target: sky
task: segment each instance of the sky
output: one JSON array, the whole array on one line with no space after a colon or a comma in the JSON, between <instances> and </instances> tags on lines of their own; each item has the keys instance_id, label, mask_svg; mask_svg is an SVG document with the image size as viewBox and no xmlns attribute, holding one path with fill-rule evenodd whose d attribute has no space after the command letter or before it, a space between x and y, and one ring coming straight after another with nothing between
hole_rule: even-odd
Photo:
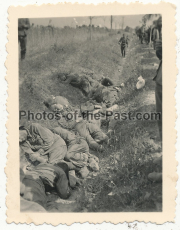
<instances>
[{"instance_id":1,"label":"sky","mask_svg":"<svg viewBox=\"0 0 180 230\"><path fill-rule=\"evenodd\" d=\"M81 26L84 24L87 25L89 25L90 21L89 17L61 17L57 18L30 18L30 23L34 23L34 25L41 25L46 26L50 23L48 22L51 21L50 24L56 27L63 27L65 26L76 27L76 25ZM143 15L127 15L123 16L113 16L113 29L118 29L122 28L122 23L124 17L124 28L127 26L134 28L139 25L141 25L140 21L141 21ZM95 26L98 26L102 27L106 26L106 27L110 28L110 16L95 16L97 17L93 17L92 22Z\"/></svg>"}]
</instances>

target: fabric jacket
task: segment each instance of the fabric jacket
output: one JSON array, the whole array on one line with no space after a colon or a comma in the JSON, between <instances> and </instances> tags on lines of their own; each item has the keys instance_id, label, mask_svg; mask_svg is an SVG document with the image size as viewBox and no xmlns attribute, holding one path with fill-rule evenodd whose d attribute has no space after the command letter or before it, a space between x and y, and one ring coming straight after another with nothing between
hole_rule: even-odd
<instances>
[{"instance_id":1,"label":"fabric jacket","mask_svg":"<svg viewBox=\"0 0 180 230\"><path fill-rule=\"evenodd\" d=\"M154 79L156 83L160 85L162 85L162 60L161 60L158 68L155 76L153 79L153 81Z\"/></svg>"},{"instance_id":2,"label":"fabric jacket","mask_svg":"<svg viewBox=\"0 0 180 230\"><path fill-rule=\"evenodd\" d=\"M122 37L119 41L119 42L121 45L121 47L125 48L127 41L126 43L126 38Z\"/></svg>"},{"instance_id":3,"label":"fabric jacket","mask_svg":"<svg viewBox=\"0 0 180 230\"><path fill-rule=\"evenodd\" d=\"M19 19L18 22L18 35L21 36L26 36L27 35L27 31L30 27L30 22L28 18L21 18L23 19Z\"/></svg>"}]
</instances>

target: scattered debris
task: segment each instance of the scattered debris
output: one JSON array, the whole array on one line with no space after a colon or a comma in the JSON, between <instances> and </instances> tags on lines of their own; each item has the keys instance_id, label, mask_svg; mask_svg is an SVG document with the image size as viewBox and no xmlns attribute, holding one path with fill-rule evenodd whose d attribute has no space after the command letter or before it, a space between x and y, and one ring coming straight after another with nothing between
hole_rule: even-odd
<instances>
[{"instance_id":1,"label":"scattered debris","mask_svg":"<svg viewBox=\"0 0 180 230\"><path fill-rule=\"evenodd\" d=\"M116 195L112 192L111 192L107 195L110 196Z\"/></svg>"},{"instance_id":2,"label":"scattered debris","mask_svg":"<svg viewBox=\"0 0 180 230\"><path fill-rule=\"evenodd\" d=\"M136 88L139 89L143 88L145 85L145 78L144 80L142 76L141 75L138 79L138 81L136 85Z\"/></svg>"}]
</instances>

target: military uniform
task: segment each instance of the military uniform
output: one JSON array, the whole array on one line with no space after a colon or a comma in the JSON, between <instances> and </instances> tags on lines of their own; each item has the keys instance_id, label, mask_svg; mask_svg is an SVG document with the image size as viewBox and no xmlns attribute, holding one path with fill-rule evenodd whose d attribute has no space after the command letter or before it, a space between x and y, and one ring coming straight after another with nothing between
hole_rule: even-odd
<instances>
[{"instance_id":1,"label":"military uniform","mask_svg":"<svg viewBox=\"0 0 180 230\"><path fill-rule=\"evenodd\" d=\"M152 35L153 47L155 51L156 40L159 40L160 36L159 37L159 32L157 28L153 28Z\"/></svg>"},{"instance_id":2,"label":"military uniform","mask_svg":"<svg viewBox=\"0 0 180 230\"><path fill-rule=\"evenodd\" d=\"M161 113L161 119L159 120L158 121L159 132L161 140L162 142L162 42L160 41L157 43L161 43L157 45L159 46L156 46L156 54L159 59L160 59L160 63L156 74L153 80L155 80L156 84L155 90L156 106L156 112Z\"/></svg>"},{"instance_id":3,"label":"military uniform","mask_svg":"<svg viewBox=\"0 0 180 230\"><path fill-rule=\"evenodd\" d=\"M68 178L65 171L64 172L63 166L59 165L55 165L44 163L43 163L36 166L28 169L31 171L27 171L22 180L22 185L23 183L24 187L23 191L20 191L21 195L25 200L30 201L37 203L43 207L47 210L48 209L47 205L48 199L46 192L48 192L54 189L55 189L59 197L63 199L67 199L70 195L70 191Z\"/></svg>"},{"instance_id":4,"label":"military uniform","mask_svg":"<svg viewBox=\"0 0 180 230\"><path fill-rule=\"evenodd\" d=\"M121 51L122 57L125 57L125 53L126 43L127 42L125 37L121 37L119 41L119 44L121 44Z\"/></svg>"},{"instance_id":5,"label":"military uniform","mask_svg":"<svg viewBox=\"0 0 180 230\"><path fill-rule=\"evenodd\" d=\"M27 40L27 31L30 27L30 23L28 18L20 18L22 19L18 19L18 42L20 43L21 53L21 60L25 59L26 50Z\"/></svg>"},{"instance_id":6,"label":"military uniform","mask_svg":"<svg viewBox=\"0 0 180 230\"><path fill-rule=\"evenodd\" d=\"M67 147L66 144L62 138L56 134L53 133L48 129L44 127L37 123L33 123L26 129L24 129L28 132L27 140L22 143L20 143L20 147L24 150L25 153L28 153L30 160L30 161L34 162L36 160L40 162L44 162L40 160L40 156L37 158L35 154L33 153L41 153L37 155L38 156L39 155L43 156L48 155L48 162L54 164L60 162L64 159L65 156L67 151Z\"/></svg>"},{"instance_id":7,"label":"military uniform","mask_svg":"<svg viewBox=\"0 0 180 230\"><path fill-rule=\"evenodd\" d=\"M67 130L60 127L55 127L57 128L52 129L52 132L57 134L62 138L63 138L67 145L67 153L65 157L65 161L66 160L73 163L76 166L81 168L85 166L87 166L87 164L89 153L89 147L87 143L83 137L78 137L73 133Z\"/></svg>"}]
</instances>

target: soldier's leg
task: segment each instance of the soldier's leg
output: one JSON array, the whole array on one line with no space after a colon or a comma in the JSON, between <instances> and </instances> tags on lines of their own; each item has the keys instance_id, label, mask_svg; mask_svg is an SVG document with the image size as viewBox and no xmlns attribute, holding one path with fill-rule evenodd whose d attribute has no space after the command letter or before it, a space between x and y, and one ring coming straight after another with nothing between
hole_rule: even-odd
<instances>
[{"instance_id":1,"label":"soldier's leg","mask_svg":"<svg viewBox=\"0 0 180 230\"><path fill-rule=\"evenodd\" d=\"M155 51L155 39L153 42L153 47Z\"/></svg>"},{"instance_id":2,"label":"soldier's leg","mask_svg":"<svg viewBox=\"0 0 180 230\"><path fill-rule=\"evenodd\" d=\"M21 60L25 59L26 52L27 38L26 36L22 37L21 38Z\"/></svg>"},{"instance_id":3,"label":"soldier's leg","mask_svg":"<svg viewBox=\"0 0 180 230\"><path fill-rule=\"evenodd\" d=\"M121 52L123 58L123 47L121 45Z\"/></svg>"},{"instance_id":4,"label":"soldier's leg","mask_svg":"<svg viewBox=\"0 0 180 230\"><path fill-rule=\"evenodd\" d=\"M110 118L109 122L107 136L108 134L108 136L114 132L115 127L117 123L117 120L113 119L115 118Z\"/></svg>"},{"instance_id":5,"label":"soldier's leg","mask_svg":"<svg viewBox=\"0 0 180 230\"><path fill-rule=\"evenodd\" d=\"M159 133L161 141L162 141L162 86L156 83L155 93L156 101L156 112L161 113L161 115L160 120L156 121L158 122Z\"/></svg>"},{"instance_id":6,"label":"soldier's leg","mask_svg":"<svg viewBox=\"0 0 180 230\"><path fill-rule=\"evenodd\" d=\"M54 164L62 161L63 159L64 161L64 158L67 152L67 146L64 145L62 146L60 141L58 141L55 143L53 144L56 145L52 150L52 151L49 152L49 163L50 163Z\"/></svg>"},{"instance_id":7,"label":"soldier's leg","mask_svg":"<svg viewBox=\"0 0 180 230\"><path fill-rule=\"evenodd\" d=\"M55 187L58 194L60 198L65 199L66 199L71 195L68 181L67 177L65 173L61 173L60 175L59 173L59 178L56 183Z\"/></svg>"},{"instance_id":8,"label":"soldier's leg","mask_svg":"<svg viewBox=\"0 0 180 230\"><path fill-rule=\"evenodd\" d=\"M68 147L68 149L67 153L65 157L66 160L72 162L75 166L79 167L83 167L87 165L87 164L89 149L88 145L86 141L81 139L80 142L80 143L73 144ZM75 167L74 169L76 169Z\"/></svg>"},{"instance_id":9,"label":"soldier's leg","mask_svg":"<svg viewBox=\"0 0 180 230\"><path fill-rule=\"evenodd\" d=\"M22 56L23 42L23 38L24 37L20 36L18 38L20 45L20 53L21 59L22 61Z\"/></svg>"}]
</instances>

